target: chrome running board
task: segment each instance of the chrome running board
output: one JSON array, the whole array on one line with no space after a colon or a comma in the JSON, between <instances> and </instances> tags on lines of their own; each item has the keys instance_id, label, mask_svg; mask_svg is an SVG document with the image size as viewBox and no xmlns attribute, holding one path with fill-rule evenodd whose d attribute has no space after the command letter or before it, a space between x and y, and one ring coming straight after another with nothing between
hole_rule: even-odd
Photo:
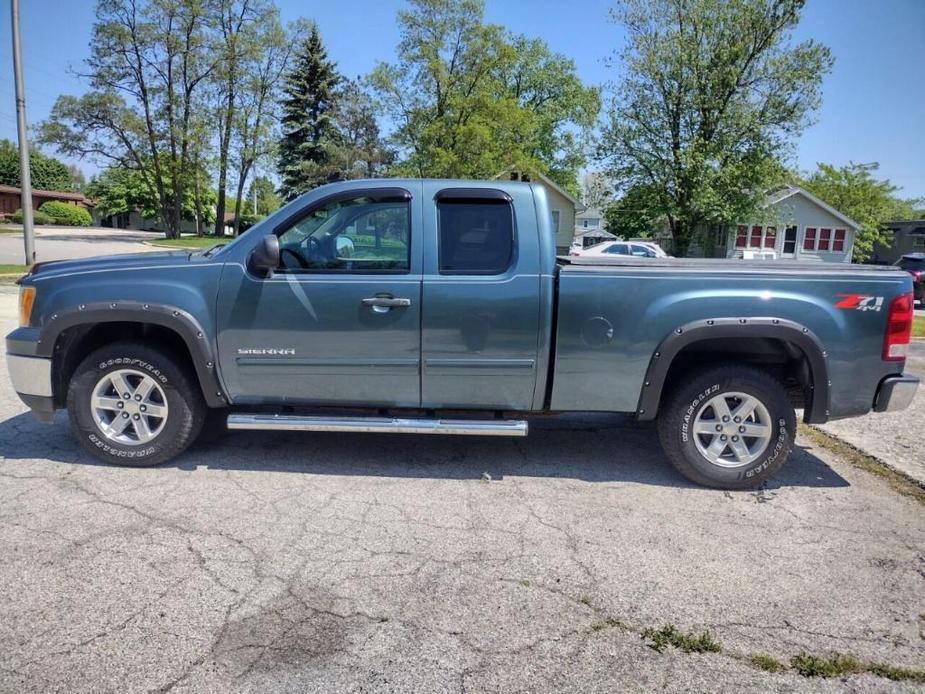
<instances>
[{"instance_id":1,"label":"chrome running board","mask_svg":"<svg viewBox=\"0 0 925 694\"><path fill-rule=\"evenodd\" d=\"M230 414L227 421L228 428L234 430L274 430L297 431L390 433L466 435L524 437L528 432L528 423L523 420L460 420L371 417L342 417L259 414Z\"/></svg>"}]
</instances>

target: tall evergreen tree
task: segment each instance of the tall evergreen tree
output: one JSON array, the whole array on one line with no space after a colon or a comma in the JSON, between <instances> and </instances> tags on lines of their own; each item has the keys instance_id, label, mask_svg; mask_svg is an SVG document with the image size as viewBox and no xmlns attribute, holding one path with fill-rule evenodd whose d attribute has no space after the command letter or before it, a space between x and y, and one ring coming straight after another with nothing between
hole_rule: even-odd
<instances>
[{"instance_id":1,"label":"tall evergreen tree","mask_svg":"<svg viewBox=\"0 0 925 694\"><path fill-rule=\"evenodd\" d=\"M280 193L285 200L290 200L313 188L336 178L331 166L331 151L337 139L334 104L337 88L342 79L334 62L329 59L316 25L312 25L310 32L296 49L291 68L285 78L282 125L278 170L281 180Z\"/></svg>"}]
</instances>

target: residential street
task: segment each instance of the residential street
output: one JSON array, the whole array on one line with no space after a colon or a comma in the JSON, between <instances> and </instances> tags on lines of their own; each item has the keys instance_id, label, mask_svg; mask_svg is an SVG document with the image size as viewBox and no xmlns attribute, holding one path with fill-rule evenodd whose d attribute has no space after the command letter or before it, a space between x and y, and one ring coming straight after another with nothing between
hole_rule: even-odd
<instances>
[{"instance_id":1,"label":"residential street","mask_svg":"<svg viewBox=\"0 0 925 694\"><path fill-rule=\"evenodd\" d=\"M33 420L10 388L4 357L0 360L0 692L473 691L915 691L919 685L861 673L833 680L762 671L749 658L764 653L786 663L797 654L847 653L866 661L919 669L925 667L925 516L921 504L899 494L879 479L803 439L784 472L761 491L732 493L693 487L673 470L658 448L654 429L620 417L576 417L538 421L526 440L367 435L237 433L212 446L198 446L170 465L140 470L102 466L82 452L69 435L63 412L50 427ZM720 653L656 652L640 633L670 624L683 631L709 630L721 647ZM15 291L0 286L0 330L7 333L14 325Z\"/></svg>"},{"instance_id":2,"label":"residential street","mask_svg":"<svg viewBox=\"0 0 925 694\"><path fill-rule=\"evenodd\" d=\"M161 233L98 228L46 227L37 227L36 232L36 251L38 262L105 255L155 251L160 249L142 244L143 241L164 237ZM23 239L21 233L2 233L0 237L0 264L23 264Z\"/></svg>"}]
</instances>

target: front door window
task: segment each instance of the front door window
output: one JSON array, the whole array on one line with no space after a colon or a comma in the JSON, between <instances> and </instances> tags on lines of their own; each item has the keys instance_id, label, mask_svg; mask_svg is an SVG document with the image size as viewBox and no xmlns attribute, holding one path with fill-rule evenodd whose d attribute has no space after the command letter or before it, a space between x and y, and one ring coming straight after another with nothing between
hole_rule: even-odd
<instances>
[{"instance_id":1,"label":"front door window","mask_svg":"<svg viewBox=\"0 0 925 694\"><path fill-rule=\"evenodd\" d=\"M359 274L374 273L408 273L410 265L410 225L409 202L403 199L357 197L332 202L315 209L280 233L280 270L287 272L335 272Z\"/></svg>"}]
</instances>

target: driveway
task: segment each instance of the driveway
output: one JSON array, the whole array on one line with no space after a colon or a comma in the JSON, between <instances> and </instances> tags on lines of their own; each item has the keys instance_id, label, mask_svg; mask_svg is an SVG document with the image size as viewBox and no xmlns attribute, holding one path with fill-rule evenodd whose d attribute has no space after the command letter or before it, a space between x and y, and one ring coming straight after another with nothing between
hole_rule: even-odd
<instances>
[{"instance_id":1,"label":"driveway","mask_svg":"<svg viewBox=\"0 0 925 694\"><path fill-rule=\"evenodd\" d=\"M165 237L162 233L123 230L102 228L60 227L37 227L35 243L37 261L41 262L45 261L80 258L105 255L154 251L159 249L144 245L143 241ZM0 264L23 264L24 258L23 238L21 233L0 233Z\"/></svg>"},{"instance_id":2,"label":"driveway","mask_svg":"<svg viewBox=\"0 0 925 694\"><path fill-rule=\"evenodd\" d=\"M77 448L61 412L52 426L37 424L11 392L4 363L0 368L0 691L123 692L542 691L914 691L917 685L866 673L838 679L806 678L794 671L766 672L752 663L752 655L766 654L785 664L802 652L822 656L838 652L899 667L925 669L925 515L921 504L803 439L784 472L763 490L737 493L694 488L675 473L657 447L654 429L613 415L539 420L526 440L369 435L235 433L216 445L195 447L172 465L140 470L101 466ZM668 624L682 631L709 630L722 651L692 654L671 646L658 653L641 634ZM12 328L15 294L0 287L0 330Z\"/></svg>"}]
</instances>

